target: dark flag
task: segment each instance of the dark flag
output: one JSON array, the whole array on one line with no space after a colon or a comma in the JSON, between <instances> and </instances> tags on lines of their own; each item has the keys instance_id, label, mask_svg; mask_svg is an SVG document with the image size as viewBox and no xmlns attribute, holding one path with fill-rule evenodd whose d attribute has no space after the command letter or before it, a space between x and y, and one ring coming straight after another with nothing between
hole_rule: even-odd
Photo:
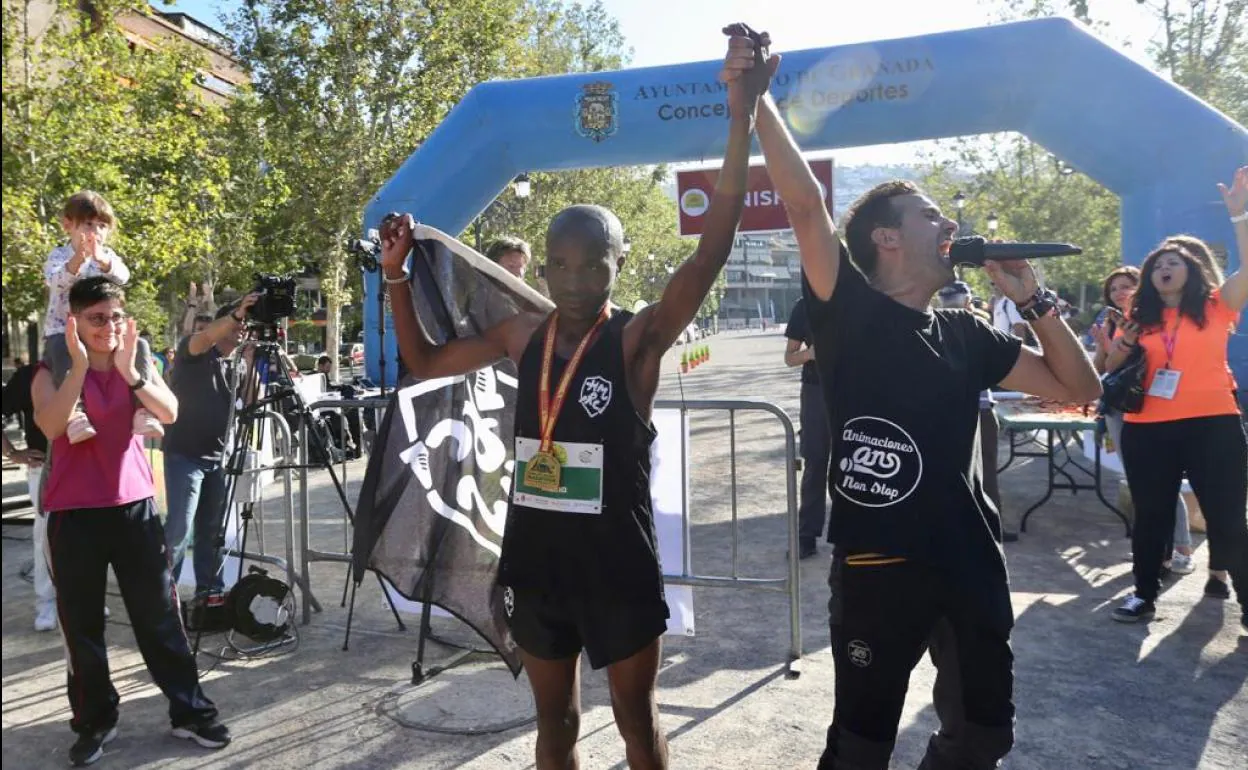
<instances>
[{"instance_id":1,"label":"dark flag","mask_svg":"<svg viewBox=\"0 0 1248 770\"><path fill-rule=\"evenodd\" d=\"M502 590L495 584L514 465L513 429L517 382L513 363L506 361L468 375L422 381L404 377L383 418L363 482L354 523L353 566L357 584L369 568L387 578L404 598L440 607L460 619L494 647L517 676L520 669L519 655L506 625ZM454 238L420 224L415 229L412 297L422 326L436 343L473 335L520 311L554 309L549 300Z\"/></svg>"}]
</instances>

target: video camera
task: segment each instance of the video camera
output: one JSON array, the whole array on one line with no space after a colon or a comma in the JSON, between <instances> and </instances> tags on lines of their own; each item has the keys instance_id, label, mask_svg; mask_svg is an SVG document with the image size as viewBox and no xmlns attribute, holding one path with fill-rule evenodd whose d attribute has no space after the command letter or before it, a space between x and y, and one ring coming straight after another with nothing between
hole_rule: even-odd
<instances>
[{"instance_id":1,"label":"video camera","mask_svg":"<svg viewBox=\"0 0 1248 770\"><path fill-rule=\"evenodd\" d=\"M252 291L260 296L250 310L251 319L257 324L274 325L281 319L294 315L296 308L296 286L294 277L256 274L256 284Z\"/></svg>"}]
</instances>

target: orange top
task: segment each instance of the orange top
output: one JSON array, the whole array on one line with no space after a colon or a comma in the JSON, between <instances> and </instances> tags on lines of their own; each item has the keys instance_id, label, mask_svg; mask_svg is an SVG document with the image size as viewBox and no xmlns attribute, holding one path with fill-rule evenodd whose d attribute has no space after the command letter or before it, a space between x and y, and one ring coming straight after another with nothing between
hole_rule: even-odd
<instances>
[{"instance_id":1,"label":"orange top","mask_svg":"<svg viewBox=\"0 0 1248 770\"><path fill-rule=\"evenodd\" d=\"M1143 346L1148 366L1145 388L1151 388L1155 373L1166 366L1181 373L1174 398L1170 399L1147 395L1141 412L1125 414L1125 421L1135 423L1160 422L1200 417L1240 413L1235 394L1236 384L1228 363L1227 349L1229 337L1238 322L1239 313L1232 310L1221 301L1220 292L1215 289L1206 305L1206 325L1202 330L1187 316L1179 316L1177 308L1164 308L1162 326L1147 329L1140 336L1139 343Z\"/></svg>"}]
</instances>

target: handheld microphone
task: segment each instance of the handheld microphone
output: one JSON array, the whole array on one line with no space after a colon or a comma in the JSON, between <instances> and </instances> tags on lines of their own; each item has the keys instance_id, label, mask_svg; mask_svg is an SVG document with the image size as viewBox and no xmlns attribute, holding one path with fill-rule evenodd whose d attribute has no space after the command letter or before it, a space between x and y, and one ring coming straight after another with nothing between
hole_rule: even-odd
<instances>
[{"instance_id":1,"label":"handheld microphone","mask_svg":"<svg viewBox=\"0 0 1248 770\"><path fill-rule=\"evenodd\" d=\"M1019 260L1083 254L1081 248L1070 244L1062 243L991 243L979 235L954 239L949 252L949 257L952 265L959 266L981 267L986 260Z\"/></svg>"}]
</instances>

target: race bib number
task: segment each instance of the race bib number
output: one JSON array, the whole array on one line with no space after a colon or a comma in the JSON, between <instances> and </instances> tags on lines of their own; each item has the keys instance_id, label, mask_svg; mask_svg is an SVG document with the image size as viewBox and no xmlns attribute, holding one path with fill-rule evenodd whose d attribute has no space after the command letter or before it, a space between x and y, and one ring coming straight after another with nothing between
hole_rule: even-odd
<instances>
[{"instance_id":1,"label":"race bib number","mask_svg":"<svg viewBox=\"0 0 1248 770\"><path fill-rule=\"evenodd\" d=\"M1181 371L1170 369L1159 369L1155 374L1147 395L1170 400L1176 396L1181 375Z\"/></svg>"},{"instance_id":2,"label":"race bib number","mask_svg":"<svg viewBox=\"0 0 1248 770\"><path fill-rule=\"evenodd\" d=\"M602 510L603 446L598 444L564 443L555 442L551 448L562 467L559 476L559 490L552 492L525 485L524 480L529 461L538 453L541 441L535 439L516 437L515 463L513 502L517 505L546 510L587 514L600 514Z\"/></svg>"}]
</instances>

